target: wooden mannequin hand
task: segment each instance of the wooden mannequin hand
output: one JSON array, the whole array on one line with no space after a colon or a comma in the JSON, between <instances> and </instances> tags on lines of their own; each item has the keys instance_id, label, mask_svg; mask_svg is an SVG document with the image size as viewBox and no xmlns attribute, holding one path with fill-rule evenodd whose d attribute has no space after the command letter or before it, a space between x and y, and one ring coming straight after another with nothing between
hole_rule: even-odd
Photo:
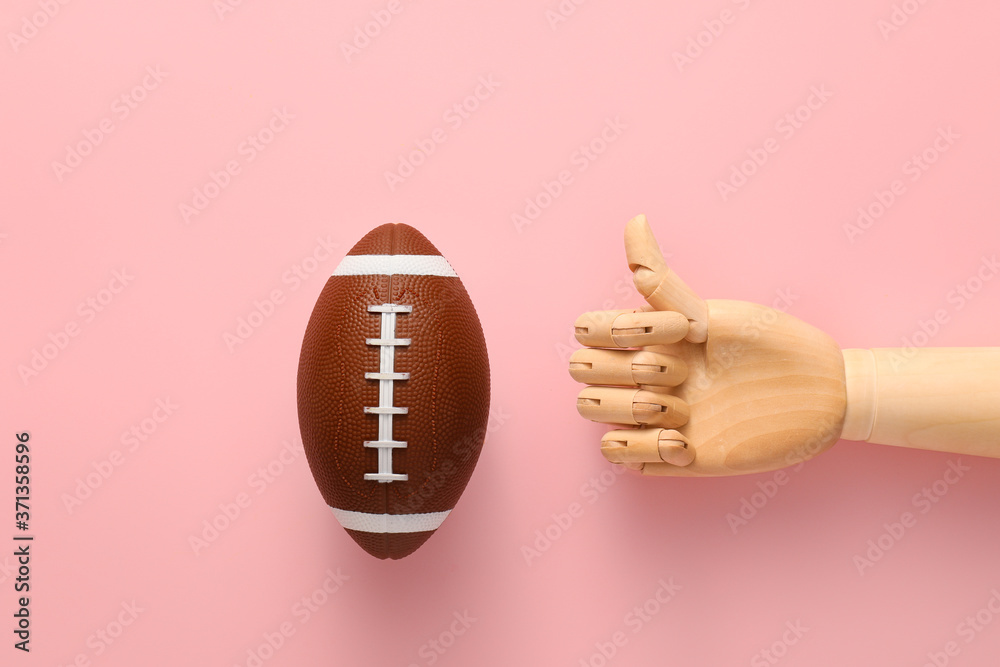
<instances>
[{"instance_id":1,"label":"wooden mannequin hand","mask_svg":"<svg viewBox=\"0 0 1000 667\"><path fill-rule=\"evenodd\" d=\"M606 433L601 449L607 459L650 475L699 476L735 475L772 470L803 461L829 448L841 435L847 403L844 358L836 342L825 333L781 311L748 302L721 300L703 301L667 267L644 215L629 221L625 233L626 256L638 290L649 304L640 310L599 311L584 314L576 321L576 338L587 347L575 352L570 361L570 373L576 380L589 384L578 396L578 411L590 420L628 427Z\"/></svg>"}]
</instances>

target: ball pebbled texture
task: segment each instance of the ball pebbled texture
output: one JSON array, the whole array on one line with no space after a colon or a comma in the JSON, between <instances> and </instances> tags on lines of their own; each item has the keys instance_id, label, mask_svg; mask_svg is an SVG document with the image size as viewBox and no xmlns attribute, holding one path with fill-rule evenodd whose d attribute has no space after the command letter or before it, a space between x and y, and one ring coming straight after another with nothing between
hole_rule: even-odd
<instances>
[{"instance_id":1,"label":"ball pebbled texture","mask_svg":"<svg viewBox=\"0 0 1000 667\"><path fill-rule=\"evenodd\" d=\"M385 224L371 231L351 249L320 294L306 329L298 367L297 396L300 430L310 469L324 499L350 535L365 551L379 558L403 558L423 544L458 501L471 476L485 437L489 406L489 366L485 340L475 309L464 287L437 249L417 230L404 224ZM384 453L373 444L391 430L391 463L379 460ZM395 309L392 336L387 336L384 314L370 308ZM389 471L406 480L381 481L366 479L365 475ZM365 409L390 406L391 415L368 413ZM366 378L366 374L381 374L382 379Z\"/></svg>"}]
</instances>

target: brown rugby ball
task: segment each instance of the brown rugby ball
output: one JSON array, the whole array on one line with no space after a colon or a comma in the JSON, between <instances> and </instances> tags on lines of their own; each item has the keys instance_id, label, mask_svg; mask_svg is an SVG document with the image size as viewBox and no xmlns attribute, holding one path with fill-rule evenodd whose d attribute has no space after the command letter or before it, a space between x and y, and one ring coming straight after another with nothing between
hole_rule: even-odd
<instances>
[{"instance_id":1,"label":"brown rugby ball","mask_svg":"<svg viewBox=\"0 0 1000 667\"><path fill-rule=\"evenodd\" d=\"M327 282L315 306L305 332L298 369L297 397L300 431L311 471L323 498L347 533L366 551L375 557L397 559L411 554L431 536L456 505L471 476L483 445L489 409L489 365L484 335L472 301L449 263L418 230L403 224L386 224L373 229L349 251Z\"/></svg>"}]
</instances>

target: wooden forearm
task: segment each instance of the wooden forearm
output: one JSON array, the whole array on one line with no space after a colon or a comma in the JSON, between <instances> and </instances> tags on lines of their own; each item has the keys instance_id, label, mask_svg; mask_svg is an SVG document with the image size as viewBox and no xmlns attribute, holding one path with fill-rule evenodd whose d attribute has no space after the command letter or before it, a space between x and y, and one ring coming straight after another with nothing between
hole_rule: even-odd
<instances>
[{"instance_id":1,"label":"wooden forearm","mask_svg":"<svg viewBox=\"0 0 1000 667\"><path fill-rule=\"evenodd\" d=\"M843 351L847 386L847 406L842 438L881 444L1000 458L1000 346L991 348L849 349Z\"/></svg>"}]
</instances>

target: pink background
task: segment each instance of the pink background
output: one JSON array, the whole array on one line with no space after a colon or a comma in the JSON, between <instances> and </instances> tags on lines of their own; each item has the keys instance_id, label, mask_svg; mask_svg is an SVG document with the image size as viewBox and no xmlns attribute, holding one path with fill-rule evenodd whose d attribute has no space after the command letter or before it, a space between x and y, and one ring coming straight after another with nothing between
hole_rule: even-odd
<instances>
[{"instance_id":1,"label":"pink background","mask_svg":"<svg viewBox=\"0 0 1000 667\"><path fill-rule=\"evenodd\" d=\"M974 282L1000 247L997 155L1000 150L997 3L827 2L571 3L565 21L553 22L558 2L239 2L222 16L213 4L9 0L3 10L0 259L2 342L2 555L11 553L14 432L31 431L32 653L12 649L13 557L0 555L1 663L41 665L254 665L389 665L912 664L992 665L1000 645L1000 545L1000 461L961 457L968 470L934 505L913 503L960 457L845 442L799 470L735 533L728 519L774 478L770 475L717 479L648 479L613 476L596 448L602 428L575 415L576 386L565 370L574 319L581 310L637 306L620 239L626 219L645 211L675 269L702 295L767 303L791 291L789 312L829 332L844 346L904 346L940 308L948 320L924 344L968 346L1000 345L1000 280ZM326 275L364 232L388 220L420 228L451 260L477 305L491 350L495 420L477 471L455 513L423 548L402 562L377 562L354 545L325 508L298 447L294 377L302 333ZM718 185L766 145L773 152L725 199ZM348 58L343 49L373 14L390 21ZM385 177L421 145L430 153L393 189ZM861 206L878 212L878 194L892 204L861 234L848 235ZM481 77L492 82L464 119L449 109L476 92ZM889 551L861 572L856 560L881 539ZM917 519L898 539L882 534L906 511ZM214 521L225 528L196 552L190 541ZM79 145L86 154L69 172L52 166ZM21 377L36 351L51 356L37 375ZM329 571L349 578L331 595L321 591ZM234 346L241 317L261 325ZM566 170L561 193L547 200L544 188ZM914 173L911 158L926 151L936 162ZM184 220L197 190L213 197ZM97 488L66 506L88 475ZM974 299L957 299L954 289L971 281ZM259 151L243 143L257 134L270 142ZM322 600L306 615L300 599ZM882 34L895 11L899 29ZM594 141L593 161L578 151ZM512 215L535 217L518 229Z\"/></svg>"}]
</instances>

